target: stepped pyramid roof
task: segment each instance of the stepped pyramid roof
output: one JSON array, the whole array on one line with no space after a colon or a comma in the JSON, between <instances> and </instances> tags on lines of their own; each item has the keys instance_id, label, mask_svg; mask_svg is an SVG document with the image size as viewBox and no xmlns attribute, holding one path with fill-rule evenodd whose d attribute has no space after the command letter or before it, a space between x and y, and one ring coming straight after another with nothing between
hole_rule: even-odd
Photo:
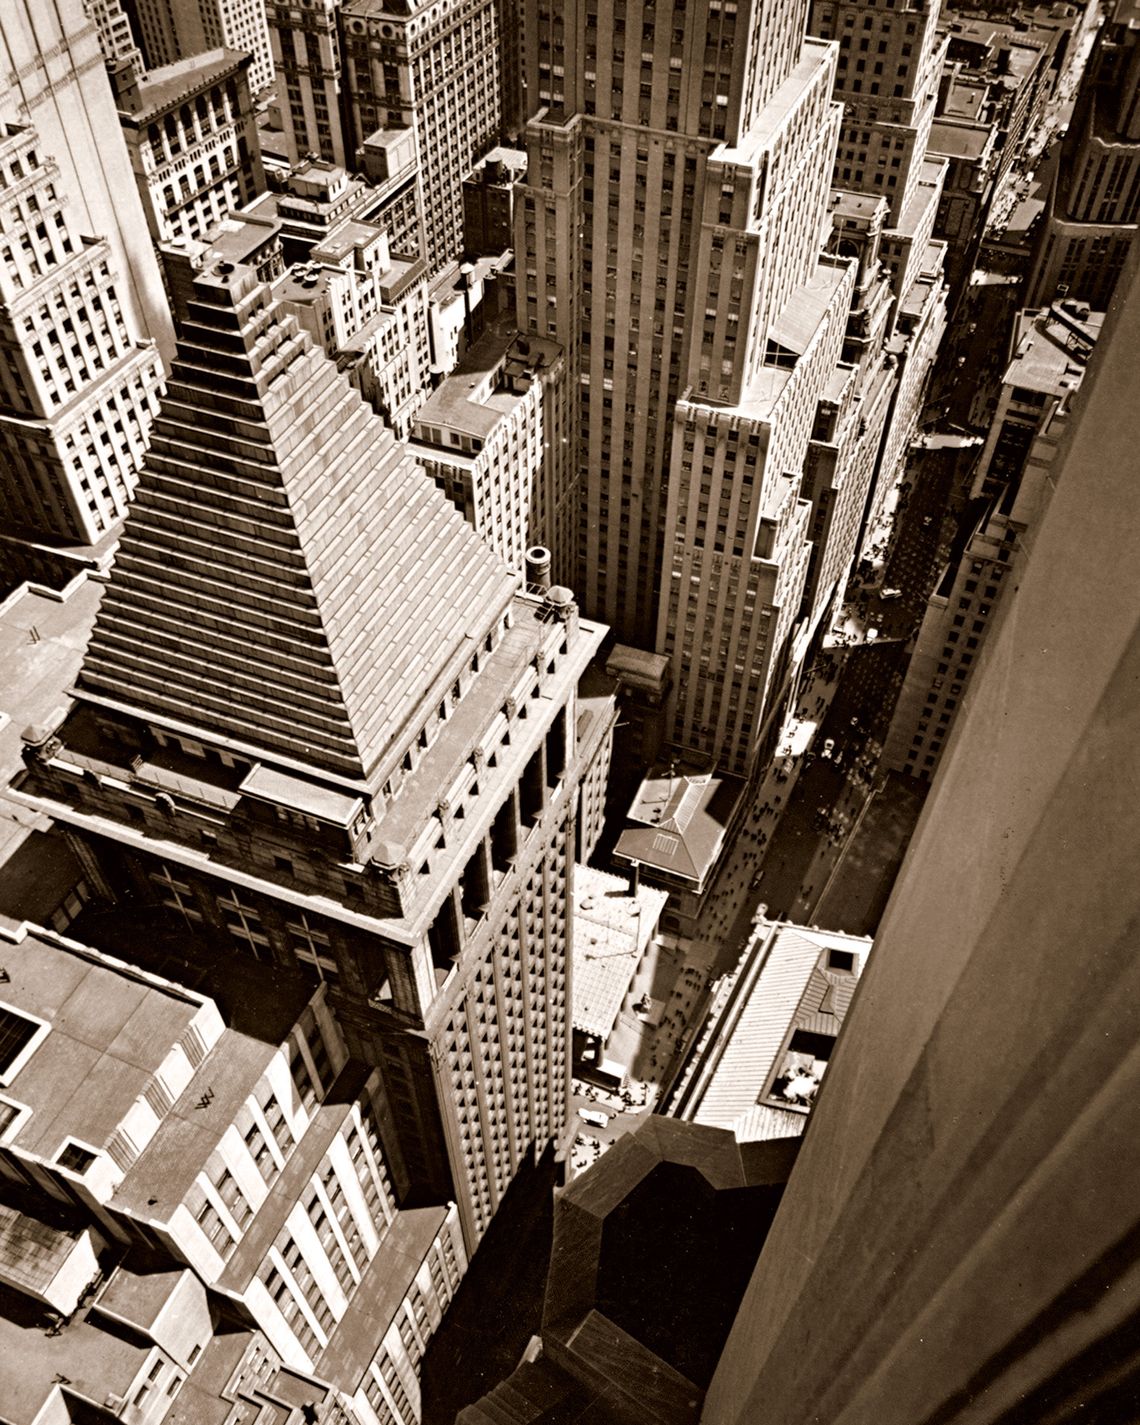
<instances>
[{"instance_id":1,"label":"stepped pyramid roof","mask_svg":"<svg viewBox=\"0 0 1140 1425\"><path fill-rule=\"evenodd\" d=\"M168 387L78 683L77 694L342 777L367 782L410 715L474 638L482 638L501 614L518 582L295 322L272 308L269 289L248 269L221 264L197 278Z\"/></svg>"}]
</instances>

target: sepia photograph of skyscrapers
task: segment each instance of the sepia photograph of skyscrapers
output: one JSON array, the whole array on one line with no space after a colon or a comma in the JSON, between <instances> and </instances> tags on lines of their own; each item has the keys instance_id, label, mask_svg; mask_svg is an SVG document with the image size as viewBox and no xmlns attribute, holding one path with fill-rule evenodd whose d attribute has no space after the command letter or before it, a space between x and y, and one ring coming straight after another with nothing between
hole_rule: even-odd
<instances>
[{"instance_id":1,"label":"sepia photograph of skyscrapers","mask_svg":"<svg viewBox=\"0 0 1140 1425\"><path fill-rule=\"evenodd\" d=\"M1140 1420L1140 174L1140 4L1125 0L0 0L0 1425L1131 1425Z\"/></svg>"}]
</instances>

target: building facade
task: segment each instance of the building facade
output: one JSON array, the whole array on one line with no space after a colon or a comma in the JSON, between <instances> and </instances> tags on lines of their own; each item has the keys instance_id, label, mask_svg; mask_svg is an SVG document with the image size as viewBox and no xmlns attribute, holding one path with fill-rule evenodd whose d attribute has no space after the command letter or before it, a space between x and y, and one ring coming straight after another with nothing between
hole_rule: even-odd
<instances>
[{"instance_id":1,"label":"building facade","mask_svg":"<svg viewBox=\"0 0 1140 1425\"><path fill-rule=\"evenodd\" d=\"M277 99L290 161L295 164L310 155L342 167L352 166L353 156L343 120L340 51L338 31L339 0L320 0L303 10L276 0L268 0L266 9L277 88Z\"/></svg>"},{"instance_id":2,"label":"building facade","mask_svg":"<svg viewBox=\"0 0 1140 1425\"><path fill-rule=\"evenodd\" d=\"M959 558L948 563L926 609L883 752L883 765L928 783L934 779L1011 586L1017 582L1016 569L1048 503L1051 467L1104 317L1069 301L1050 310L1022 312L1015 326L1012 358L1004 376L995 414L973 480L966 541Z\"/></svg>"},{"instance_id":3,"label":"building facade","mask_svg":"<svg viewBox=\"0 0 1140 1425\"><path fill-rule=\"evenodd\" d=\"M84 10L82 0L63 0L46 8L36 0L11 0L0 17L0 118L7 123L35 128L44 152L60 167L60 188L69 201L69 221L80 231L106 240L120 285L119 298L132 339L154 339L165 362L173 353L173 331L160 273L140 201L135 190L99 43L99 32Z\"/></svg>"},{"instance_id":4,"label":"building facade","mask_svg":"<svg viewBox=\"0 0 1140 1425\"><path fill-rule=\"evenodd\" d=\"M1135 1237L1140 1181L1135 1155L1120 1148L1133 1134L1140 1076L1133 1026L1121 1012L1137 986L1135 846L1140 827L1131 768L1140 725L1134 696L1140 616L1135 582L1119 576L1140 560L1135 454L1140 438L1140 409L1134 399L1140 320L1136 283L1127 279L1123 302L1105 322L1055 467L1056 490L907 853L785 1195L703 1406L704 1425L807 1418L880 1425L1080 1417L1109 1421L1129 1414L1139 1386L1132 1328L1138 1297L1127 1243ZM1057 578L1076 541L1096 553L1064 598Z\"/></svg>"},{"instance_id":5,"label":"building facade","mask_svg":"<svg viewBox=\"0 0 1140 1425\"><path fill-rule=\"evenodd\" d=\"M250 202L266 188L247 80L249 57L217 49L151 72L119 97L120 120L151 235L155 243L198 238L234 210Z\"/></svg>"},{"instance_id":6,"label":"building facade","mask_svg":"<svg viewBox=\"0 0 1140 1425\"><path fill-rule=\"evenodd\" d=\"M523 570L528 547L540 544L551 551L553 578L564 579L572 569L569 545L574 523L565 434L566 372L560 349L552 342L522 337L513 331L493 329L478 341L428 398L416 416L411 451L465 517L512 569Z\"/></svg>"},{"instance_id":7,"label":"building facade","mask_svg":"<svg viewBox=\"0 0 1140 1425\"><path fill-rule=\"evenodd\" d=\"M430 355L427 280L422 261L392 255L387 233L375 224L346 219L309 250L307 261L297 263L274 284L273 297L320 345L400 439L405 439L430 387Z\"/></svg>"},{"instance_id":8,"label":"building facade","mask_svg":"<svg viewBox=\"0 0 1140 1425\"><path fill-rule=\"evenodd\" d=\"M528 595L296 325L252 274L223 264L195 279L177 365L66 725L33 734L22 792L69 828L104 897L133 888L117 913L129 917L131 904L165 905L186 931L270 966L302 964L333 981L329 1000L350 1054L378 1070L393 1115L392 1169L431 1201L455 1200L468 1250L476 1247L520 1163L563 1132L568 1089L568 909L581 763L575 709L577 685L605 630L581 619L565 588Z\"/></svg>"},{"instance_id":9,"label":"building facade","mask_svg":"<svg viewBox=\"0 0 1140 1425\"><path fill-rule=\"evenodd\" d=\"M844 105L844 118L834 169L835 186L886 197L889 207L885 248L898 241L921 252L932 230L938 197L923 180L923 161L935 112L947 41L938 34L938 0L896 6L885 0L855 0L855 4L817 0L811 7L808 30L821 38L835 40L839 46L834 96ZM901 297L909 285L909 274L904 271L895 284L896 294Z\"/></svg>"},{"instance_id":10,"label":"building facade","mask_svg":"<svg viewBox=\"0 0 1140 1425\"><path fill-rule=\"evenodd\" d=\"M1026 286L1026 302L1035 308L1067 296L1106 310L1140 223L1140 32L1135 5L1128 0L1118 0L1098 35L1078 93L1034 255L1033 268Z\"/></svg>"},{"instance_id":11,"label":"building facade","mask_svg":"<svg viewBox=\"0 0 1140 1425\"><path fill-rule=\"evenodd\" d=\"M828 186L841 115L830 99L835 57L829 47L803 41L803 11L711 6L617 12L589 4L581 17L548 5L527 28L528 176L516 206L519 326L558 339L578 373L579 580L587 608L616 626L623 640L660 650L672 661L672 741L738 775L753 765L791 664L809 551L800 477L817 405L839 357L852 279L849 262L826 258Z\"/></svg>"},{"instance_id":12,"label":"building facade","mask_svg":"<svg viewBox=\"0 0 1140 1425\"><path fill-rule=\"evenodd\" d=\"M0 128L0 444L4 467L0 483L0 516L12 530L66 544L91 546L118 529L145 453L163 379L161 360L152 343L136 341L125 308L124 286L108 241L76 232L57 164L44 152L34 129L7 123Z\"/></svg>"},{"instance_id":13,"label":"building facade","mask_svg":"<svg viewBox=\"0 0 1140 1425\"><path fill-rule=\"evenodd\" d=\"M265 0L123 0L124 6L132 17L148 69L161 68L218 48L244 52L250 56L249 81L251 92L258 97L274 84L274 67L266 18Z\"/></svg>"},{"instance_id":14,"label":"building facade","mask_svg":"<svg viewBox=\"0 0 1140 1425\"><path fill-rule=\"evenodd\" d=\"M323 0L317 6L301 11L284 3L269 6L274 55L282 90L279 97L289 156L295 161L309 154L388 177L398 173L410 180L416 210L417 242L434 274L463 251L463 180L499 137L501 117L500 7L491 0L447 0L442 4L387 4L382 0ZM412 136L415 166L391 162L393 141L402 149L401 135Z\"/></svg>"}]
</instances>

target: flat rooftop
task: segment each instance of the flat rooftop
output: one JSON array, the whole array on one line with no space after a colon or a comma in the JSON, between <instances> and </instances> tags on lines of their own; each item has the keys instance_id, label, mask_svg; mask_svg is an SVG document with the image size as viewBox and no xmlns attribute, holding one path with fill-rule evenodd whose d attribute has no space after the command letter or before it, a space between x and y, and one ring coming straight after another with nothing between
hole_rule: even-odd
<instances>
[{"instance_id":1,"label":"flat rooftop","mask_svg":"<svg viewBox=\"0 0 1140 1425\"><path fill-rule=\"evenodd\" d=\"M205 267L219 260L237 264L249 261L278 236L281 227L280 220L231 214L210 227L202 239L178 239L160 244L161 250L174 254L188 255L201 266Z\"/></svg>"},{"instance_id":2,"label":"flat rooftop","mask_svg":"<svg viewBox=\"0 0 1140 1425\"><path fill-rule=\"evenodd\" d=\"M98 1149L103 1149L171 1051L195 1022L201 1023L208 1012L201 997L46 931L26 933L16 944L0 939L0 965L7 976L0 985L0 999L7 1008L48 1026L25 1061L8 1079L3 1095L32 1110L8 1141L50 1162L70 1136Z\"/></svg>"},{"instance_id":3,"label":"flat rooftop","mask_svg":"<svg viewBox=\"0 0 1140 1425\"><path fill-rule=\"evenodd\" d=\"M112 1201L114 1208L138 1214L143 1220L165 1221L185 1198L194 1181L277 1052L279 1048L227 1029L204 1059L172 1108L167 1112L151 1140L116 1189Z\"/></svg>"},{"instance_id":4,"label":"flat rooftop","mask_svg":"<svg viewBox=\"0 0 1140 1425\"><path fill-rule=\"evenodd\" d=\"M68 691L77 676L104 586L101 582L80 574L61 595L23 584L0 605L0 684L0 877L4 878L0 913L19 919L47 918L62 897L51 898L63 879L78 880L78 869L68 853L41 845L50 823L7 798L7 786L23 765L21 732L31 725L58 727L69 705Z\"/></svg>"},{"instance_id":5,"label":"flat rooftop","mask_svg":"<svg viewBox=\"0 0 1140 1425\"><path fill-rule=\"evenodd\" d=\"M1003 378L1005 384L1058 396L1078 385L1084 374L1085 362L1077 359L1077 353L1087 356L1103 325L1104 313L1090 311L1083 320L1070 315L1066 321L1055 309L1025 310L1019 316L1014 335L1014 353Z\"/></svg>"},{"instance_id":6,"label":"flat rooftop","mask_svg":"<svg viewBox=\"0 0 1140 1425\"><path fill-rule=\"evenodd\" d=\"M443 380L417 413L415 425L417 439L423 439L423 427L431 425L486 440L505 415L513 411L524 398L523 393L509 390L503 383L508 363L520 377L533 376L555 364L561 355L561 348L557 343L530 336L522 336L512 322L487 332L469 349L452 373Z\"/></svg>"},{"instance_id":7,"label":"flat rooftop","mask_svg":"<svg viewBox=\"0 0 1140 1425\"><path fill-rule=\"evenodd\" d=\"M573 1028L606 1039L611 1032L641 958L661 916L669 892L641 882L633 893L627 878L578 864L574 869L572 1013Z\"/></svg>"},{"instance_id":8,"label":"flat rooftop","mask_svg":"<svg viewBox=\"0 0 1140 1425\"><path fill-rule=\"evenodd\" d=\"M104 588L101 582L84 576L72 582L63 596L24 584L0 605L0 734L0 785L6 786L13 773L22 766L21 733L30 724L57 726L70 701L67 694L78 672Z\"/></svg>"},{"instance_id":9,"label":"flat rooftop","mask_svg":"<svg viewBox=\"0 0 1140 1425\"><path fill-rule=\"evenodd\" d=\"M942 156L975 160L984 154L992 139L993 131L991 127L966 120L939 118L932 123L927 151Z\"/></svg>"},{"instance_id":10,"label":"flat rooftop","mask_svg":"<svg viewBox=\"0 0 1140 1425\"><path fill-rule=\"evenodd\" d=\"M101 1402L110 1394L122 1395L128 1390L153 1347L146 1340L133 1341L102 1329L83 1314L71 1320L59 1334L52 1334L49 1316L26 1297L0 1286L0 1360L10 1364L4 1372L3 1396L0 1405L4 1420L15 1425L32 1425L45 1417L40 1413L49 1397L62 1386L64 1379L77 1396Z\"/></svg>"},{"instance_id":11,"label":"flat rooftop","mask_svg":"<svg viewBox=\"0 0 1140 1425\"><path fill-rule=\"evenodd\" d=\"M305 262L294 265L272 285L273 300L300 303L313 302L327 291L332 271L327 267Z\"/></svg>"},{"instance_id":12,"label":"flat rooftop","mask_svg":"<svg viewBox=\"0 0 1140 1425\"><path fill-rule=\"evenodd\" d=\"M238 51L221 48L215 48L151 71L138 83L138 99L128 99L124 112L142 123L175 107L185 99L208 87L239 68L246 56Z\"/></svg>"},{"instance_id":13,"label":"flat rooftop","mask_svg":"<svg viewBox=\"0 0 1140 1425\"><path fill-rule=\"evenodd\" d=\"M738 145L725 144L713 150L712 157L716 160L748 164L760 153L774 143L783 128L814 86L821 66L827 60L831 46L830 42L805 36L798 60L788 76L758 113L753 127L743 135Z\"/></svg>"},{"instance_id":14,"label":"flat rooftop","mask_svg":"<svg viewBox=\"0 0 1140 1425\"><path fill-rule=\"evenodd\" d=\"M869 219L880 208L886 209L888 206L885 197L842 189L833 189L831 212L833 216Z\"/></svg>"},{"instance_id":15,"label":"flat rooftop","mask_svg":"<svg viewBox=\"0 0 1140 1425\"><path fill-rule=\"evenodd\" d=\"M605 664L606 671L623 683L659 694L663 692L667 684L670 665L670 661L667 655L649 652L630 645L615 643L610 651Z\"/></svg>"}]
</instances>

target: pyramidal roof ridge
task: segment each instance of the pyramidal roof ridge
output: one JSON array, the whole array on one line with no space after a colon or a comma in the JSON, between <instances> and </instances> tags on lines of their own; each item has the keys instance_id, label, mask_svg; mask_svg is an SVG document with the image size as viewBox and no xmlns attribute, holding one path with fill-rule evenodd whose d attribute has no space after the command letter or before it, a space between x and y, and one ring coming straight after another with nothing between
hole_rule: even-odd
<instances>
[{"instance_id":1,"label":"pyramidal roof ridge","mask_svg":"<svg viewBox=\"0 0 1140 1425\"><path fill-rule=\"evenodd\" d=\"M342 777L369 782L393 739L408 725L408 703L426 697L474 634L481 637L499 617L519 583L291 316L273 310L269 290L250 269L219 266L197 277L169 383L77 686L77 693L198 727L207 741L212 733Z\"/></svg>"}]
</instances>

